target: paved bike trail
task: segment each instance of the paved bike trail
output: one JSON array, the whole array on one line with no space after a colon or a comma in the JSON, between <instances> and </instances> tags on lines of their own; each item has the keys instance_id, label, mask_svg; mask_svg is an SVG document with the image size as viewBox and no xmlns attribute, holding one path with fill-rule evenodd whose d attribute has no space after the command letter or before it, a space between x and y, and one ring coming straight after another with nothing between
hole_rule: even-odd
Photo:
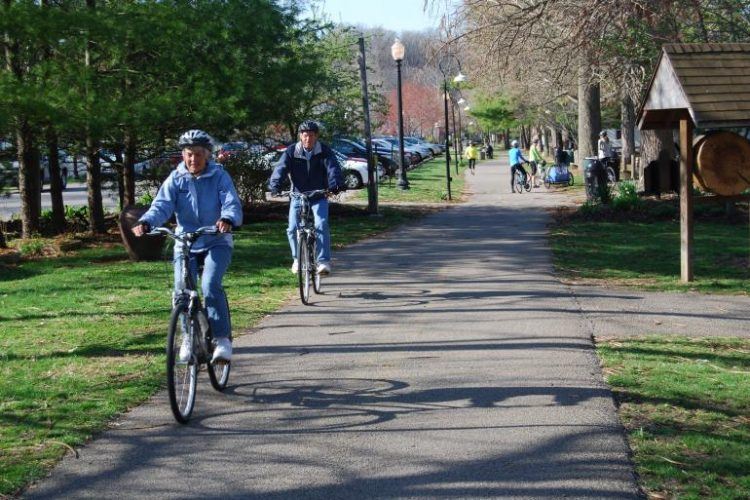
<instances>
[{"instance_id":1,"label":"paved bike trail","mask_svg":"<svg viewBox=\"0 0 750 500\"><path fill-rule=\"evenodd\" d=\"M213 392L202 374L193 421L185 427L173 422L164 394L124 416L116 425L60 464L47 479L26 493L29 498L403 498L637 498L639 494L620 423L593 350L591 322L581 314L581 300L554 277L546 235L547 213L540 207L561 201L555 193L510 194L507 158L479 163L475 176L468 176L469 202L423 218L395 231L336 252L334 274L324 282L325 292L308 307L293 301L249 334L237 338L230 387L224 395Z\"/></svg>"}]
</instances>

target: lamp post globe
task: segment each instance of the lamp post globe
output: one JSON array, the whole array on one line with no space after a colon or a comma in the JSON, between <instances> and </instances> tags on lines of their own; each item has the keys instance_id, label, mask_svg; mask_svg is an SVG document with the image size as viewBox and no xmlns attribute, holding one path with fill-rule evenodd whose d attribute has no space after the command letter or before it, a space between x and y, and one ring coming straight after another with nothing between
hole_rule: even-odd
<instances>
[{"instance_id":1,"label":"lamp post globe","mask_svg":"<svg viewBox=\"0 0 750 500\"><path fill-rule=\"evenodd\" d=\"M401 75L401 63L405 55L405 47L397 37L394 43L391 47L391 54L397 65L397 85L398 107L399 150L399 178L397 182L397 187L402 190L409 190L409 183L407 179L406 172L404 149L403 114Z\"/></svg>"}]
</instances>

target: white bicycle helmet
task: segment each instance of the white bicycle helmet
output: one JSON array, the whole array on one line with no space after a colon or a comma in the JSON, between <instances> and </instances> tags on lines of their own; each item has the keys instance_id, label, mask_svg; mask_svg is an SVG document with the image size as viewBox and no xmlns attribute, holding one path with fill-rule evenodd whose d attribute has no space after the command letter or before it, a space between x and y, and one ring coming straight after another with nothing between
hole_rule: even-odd
<instances>
[{"instance_id":1,"label":"white bicycle helmet","mask_svg":"<svg viewBox=\"0 0 750 500\"><path fill-rule=\"evenodd\" d=\"M197 129L193 129L182 134L178 141L178 147L181 149L193 146L201 146L211 151L213 147L213 140L206 132Z\"/></svg>"},{"instance_id":2,"label":"white bicycle helmet","mask_svg":"<svg viewBox=\"0 0 750 500\"><path fill-rule=\"evenodd\" d=\"M517 140L512 140L511 143L511 147L518 147L519 143Z\"/></svg>"}]
</instances>

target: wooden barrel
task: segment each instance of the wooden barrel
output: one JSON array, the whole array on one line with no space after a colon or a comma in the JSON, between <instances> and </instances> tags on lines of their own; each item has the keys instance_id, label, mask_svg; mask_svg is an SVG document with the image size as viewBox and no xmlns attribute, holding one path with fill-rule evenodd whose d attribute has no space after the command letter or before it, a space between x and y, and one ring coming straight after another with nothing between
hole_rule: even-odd
<instances>
[{"instance_id":1,"label":"wooden barrel","mask_svg":"<svg viewBox=\"0 0 750 500\"><path fill-rule=\"evenodd\" d=\"M700 186L705 190L719 195L730 196L739 194L750 187L750 141L735 133L727 131L717 131L698 138L694 141L695 160L696 159L694 177Z\"/></svg>"}]
</instances>

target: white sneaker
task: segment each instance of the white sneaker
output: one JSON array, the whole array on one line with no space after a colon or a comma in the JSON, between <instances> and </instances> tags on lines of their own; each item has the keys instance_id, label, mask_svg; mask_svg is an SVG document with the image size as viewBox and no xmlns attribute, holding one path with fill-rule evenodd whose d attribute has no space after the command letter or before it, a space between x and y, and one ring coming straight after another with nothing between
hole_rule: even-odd
<instances>
[{"instance_id":1,"label":"white sneaker","mask_svg":"<svg viewBox=\"0 0 750 500\"><path fill-rule=\"evenodd\" d=\"M329 275L331 271L331 267L329 263L325 262L321 263L319 263L316 270L317 274L321 275L321 276L325 275Z\"/></svg>"},{"instance_id":2,"label":"white sneaker","mask_svg":"<svg viewBox=\"0 0 750 500\"><path fill-rule=\"evenodd\" d=\"M211 362L214 363L220 360L227 361L231 361L232 351L232 344L229 338L223 337L215 340L216 345L213 352L213 356Z\"/></svg>"},{"instance_id":3,"label":"white sneaker","mask_svg":"<svg viewBox=\"0 0 750 500\"><path fill-rule=\"evenodd\" d=\"M179 363L186 363L190 361L192 354L192 335L183 335L182 343L180 349L178 359Z\"/></svg>"},{"instance_id":4,"label":"white sneaker","mask_svg":"<svg viewBox=\"0 0 750 500\"><path fill-rule=\"evenodd\" d=\"M296 259L295 258L291 267L291 272L295 274L299 273L298 272L298 260Z\"/></svg>"}]
</instances>

